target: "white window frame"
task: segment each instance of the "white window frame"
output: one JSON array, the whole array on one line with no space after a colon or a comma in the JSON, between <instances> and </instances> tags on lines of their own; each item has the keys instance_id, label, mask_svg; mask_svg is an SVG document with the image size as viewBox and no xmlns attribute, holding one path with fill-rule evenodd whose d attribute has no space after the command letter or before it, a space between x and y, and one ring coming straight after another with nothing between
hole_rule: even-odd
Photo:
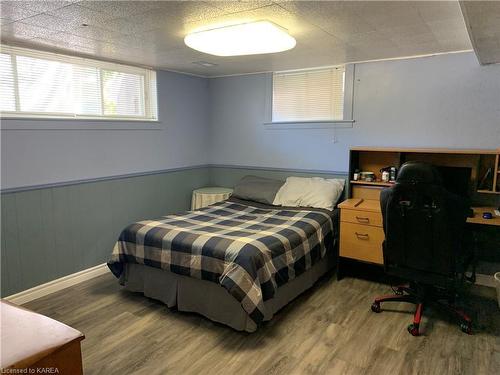
<instances>
[{"instance_id":1,"label":"white window frame","mask_svg":"<svg viewBox=\"0 0 500 375\"><path fill-rule=\"evenodd\" d=\"M291 121L273 121L273 78L275 73L296 72L302 72L318 70L328 68L336 68L340 66L329 66L273 72L268 74L267 78L266 93L266 104L264 126L268 129L276 130L285 129L310 129L333 128L351 128L354 122L353 115L354 78L355 74L355 64L348 64L344 66L345 70L344 83L344 97L343 120L313 120Z\"/></svg>"},{"instance_id":2,"label":"white window frame","mask_svg":"<svg viewBox=\"0 0 500 375\"><path fill-rule=\"evenodd\" d=\"M155 70L114 63L107 62L99 60L77 57L30 49L1 45L0 48L2 53L11 55L13 68L16 111L0 111L0 119L24 119L77 120L108 121L154 122L158 122L158 114L157 97L151 93L157 93L156 84L156 74ZM142 89L144 93L145 116L121 115L107 115L97 116L73 114L19 111L19 101L17 79L18 81L18 73L16 67L16 56L24 56L96 68L100 70L101 90L102 92L102 71L107 70L143 76L144 86ZM101 95L101 105L103 105L103 99Z\"/></svg>"}]
</instances>

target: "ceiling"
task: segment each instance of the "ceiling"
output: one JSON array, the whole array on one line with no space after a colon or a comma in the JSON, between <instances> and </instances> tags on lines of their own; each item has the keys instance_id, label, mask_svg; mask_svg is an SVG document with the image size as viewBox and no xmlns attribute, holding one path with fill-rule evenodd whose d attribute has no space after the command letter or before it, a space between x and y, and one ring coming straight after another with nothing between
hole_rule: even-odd
<instances>
[{"instance_id":1,"label":"ceiling","mask_svg":"<svg viewBox=\"0 0 500 375\"><path fill-rule=\"evenodd\" d=\"M487 64L500 63L500 1L461 1L462 12L477 56L481 64Z\"/></svg>"},{"instance_id":2,"label":"ceiling","mask_svg":"<svg viewBox=\"0 0 500 375\"><path fill-rule=\"evenodd\" d=\"M472 48L459 1L310 1L88 1L1 1L1 43L37 48L148 66L206 76L217 76L340 64L349 62L402 57L467 50ZM297 40L297 47L283 53L234 57L218 57L195 51L184 45L183 38L187 33L207 27L263 19L272 21L288 30ZM217 64L208 68L196 62L207 62ZM497 48L500 23L496 22L496 36ZM475 43L494 43L490 40L477 39ZM472 16L473 21L481 16Z\"/></svg>"}]
</instances>

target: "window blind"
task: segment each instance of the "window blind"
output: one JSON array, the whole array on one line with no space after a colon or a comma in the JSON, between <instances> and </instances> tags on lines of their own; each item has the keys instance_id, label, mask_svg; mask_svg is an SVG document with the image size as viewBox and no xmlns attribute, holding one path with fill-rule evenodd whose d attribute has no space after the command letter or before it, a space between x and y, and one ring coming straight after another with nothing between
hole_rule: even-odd
<instances>
[{"instance_id":1,"label":"window blind","mask_svg":"<svg viewBox=\"0 0 500 375\"><path fill-rule=\"evenodd\" d=\"M14 84L14 80L12 62L11 56L7 54L1 53L0 56L0 108L1 111L16 111L16 106Z\"/></svg>"},{"instance_id":2,"label":"window blind","mask_svg":"<svg viewBox=\"0 0 500 375\"><path fill-rule=\"evenodd\" d=\"M283 72L278 72L273 74L273 85L272 118L273 122L328 121L343 120L344 96L344 81L345 71L344 67L331 67L333 68L318 69L305 71Z\"/></svg>"},{"instance_id":3,"label":"window blind","mask_svg":"<svg viewBox=\"0 0 500 375\"><path fill-rule=\"evenodd\" d=\"M107 63L95 60L84 59L29 50L2 46L0 63L1 85L1 106L2 116L41 117L59 117L88 118L157 120L156 93L156 76L154 71L145 69Z\"/></svg>"},{"instance_id":4,"label":"window blind","mask_svg":"<svg viewBox=\"0 0 500 375\"><path fill-rule=\"evenodd\" d=\"M144 77L137 75L106 70L103 70L103 93L104 113L107 115L117 115L144 116L145 107L144 102L144 94L143 90L144 84Z\"/></svg>"}]
</instances>

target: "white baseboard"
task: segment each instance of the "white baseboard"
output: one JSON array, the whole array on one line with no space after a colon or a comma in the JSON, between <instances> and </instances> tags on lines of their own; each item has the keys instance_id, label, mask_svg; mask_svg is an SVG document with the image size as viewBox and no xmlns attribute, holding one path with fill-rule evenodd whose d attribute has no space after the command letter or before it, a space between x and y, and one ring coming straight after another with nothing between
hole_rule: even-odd
<instances>
[{"instance_id":1,"label":"white baseboard","mask_svg":"<svg viewBox=\"0 0 500 375\"><path fill-rule=\"evenodd\" d=\"M6 297L4 299L15 304L21 305L31 301L72 286L104 274L110 271L105 263L99 265L77 272L49 282Z\"/></svg>"}]
</instances>

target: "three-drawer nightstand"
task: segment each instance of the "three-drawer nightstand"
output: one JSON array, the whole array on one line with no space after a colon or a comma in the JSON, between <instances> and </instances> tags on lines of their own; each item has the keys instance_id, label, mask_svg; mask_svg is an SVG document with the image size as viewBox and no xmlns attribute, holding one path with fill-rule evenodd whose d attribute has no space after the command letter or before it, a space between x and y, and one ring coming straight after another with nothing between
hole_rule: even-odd
<instances>
[{"instance_id":1,"label":"three-drawer nightstand","mask_svg":"<svg viewBox=\"0 0 500 375\"><path fill-rule=\"evenodd\" d=\"M379 264L383 264L383 260L382 243L385 238L382 223L382 218L379 201L374 199L351 198L344 201L337 206L340 208L340 244L339 254L341 257Z\"/></svg>"}]
</instances>

